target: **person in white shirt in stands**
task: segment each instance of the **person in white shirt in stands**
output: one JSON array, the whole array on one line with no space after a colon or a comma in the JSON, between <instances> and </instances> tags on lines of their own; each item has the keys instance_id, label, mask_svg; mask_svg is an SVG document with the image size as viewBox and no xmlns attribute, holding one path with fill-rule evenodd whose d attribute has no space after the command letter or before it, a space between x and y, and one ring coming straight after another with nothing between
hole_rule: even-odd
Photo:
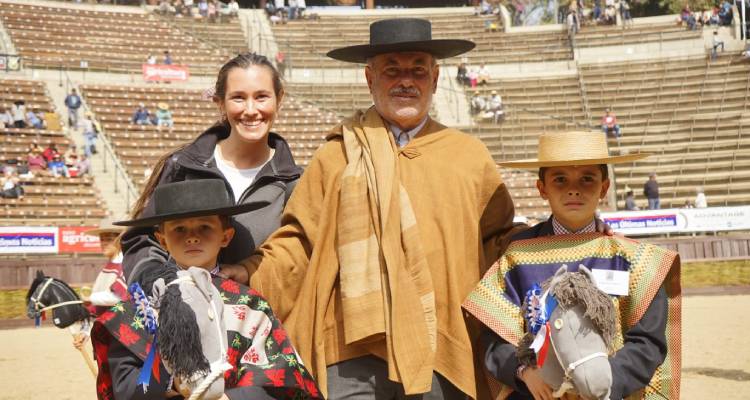
<instances>
[{"instance_id":1,"label":"person in white shirt in stands","mask_svg":"<svg viewBox=\"0 0 750 400\"><path fill-rule=\"evenodd\" d=\"M706 196L702 187L697 187L696 190L697 194L694 203L695 208L707 208L707 200Z\"/></svg>"}]
</instances>

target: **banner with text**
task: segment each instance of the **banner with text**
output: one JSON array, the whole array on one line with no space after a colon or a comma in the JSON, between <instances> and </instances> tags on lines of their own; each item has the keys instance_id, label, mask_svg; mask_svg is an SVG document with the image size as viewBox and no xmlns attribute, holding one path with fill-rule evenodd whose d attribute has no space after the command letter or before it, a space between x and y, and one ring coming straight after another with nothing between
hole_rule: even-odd
<instances>
[{"instance_id":1,"label":"banner with text","mask_svg":"<svg viewBox=\"0 0 750 400\"><path fill-rule=\"evenodd\" d=\"M739 206L737 207L720 207L629 211L601 213L600 218L617 232L627 235L644 235L669 233L704 232L742 230L750 230L750 206Z\"/></svg>"},{"instance_id":2,"label":"banner with text","mask_svg":"<svg viewBox=\"0 0 750 400\"><path fill-rule=\"evenodd\" d=\"M0 227L0 254L35 253L58 253L58 227Z\"/></svg>"},{"instance_id":3,"label":"banner with text","mask_svg":"<svg viewBox=\"0 0 750 400\"><path fill-rule=\"evenodd\" d=\"M84 232L95 227L59 227L59 253L102 253L98 236L85 235Z\"/></svg>"},{"instance_id":4,"label":"banner with text","mask_svg":"<svg viewBox=\"0 0 750 400\"><path fill-rule=\"evenodd\" d=\"M143 79L147 81L187 81L189 77L189 70L187 66L181 65L151 64L142 64Z\"/></svg>"}]
</instances>

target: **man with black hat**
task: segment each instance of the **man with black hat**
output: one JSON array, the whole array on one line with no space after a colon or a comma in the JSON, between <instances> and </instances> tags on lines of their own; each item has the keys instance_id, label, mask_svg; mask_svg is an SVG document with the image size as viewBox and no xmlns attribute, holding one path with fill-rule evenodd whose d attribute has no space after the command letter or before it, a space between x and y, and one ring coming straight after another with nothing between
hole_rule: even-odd
<instances>
[{"instance_id":1,"label":"man with black hat","mask_svg":"<svg viewBox=\"0 0 750 400\"><path fill-rule=\"evenodd\" d=\"M437 60L470 51L475 44L465 40L432 40L430 21L407 18L376 21L370 27L370 43L333 50L327 56L343 61L366 64L364 71L375 106L359 111L333 129L300 180L286 208L282 226L244 263L252 285L266 295L289 329L292 339L329 399L401 398L412 395L433 399L485 396L484 380L475 367L473 353L478 333L474 326L468 329L459 304L486 270L484 250L490 260L496 258L513 225L514 207L488 150L478 139L438 123L428 116L439 75ZM227 266L221 270L241 281L245 277L236 266Z\"/></svg>"}]
</instances>

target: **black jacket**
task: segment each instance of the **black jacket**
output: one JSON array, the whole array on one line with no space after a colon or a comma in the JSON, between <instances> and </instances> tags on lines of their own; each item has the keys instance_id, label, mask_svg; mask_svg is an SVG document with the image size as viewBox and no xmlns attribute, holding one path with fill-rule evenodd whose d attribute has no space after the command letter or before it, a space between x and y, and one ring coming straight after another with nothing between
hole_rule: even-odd
<instances>
[{"instance_id":1,"label":"black jacket","mask_svg":"<svg viewBox=\"0 0 750 400\"><path fill-rule=\"evenodd\" d=\"M235 235L229 246L221 252L219 261L223 263L236 263L250 256L256 248L273 232L280 227L280 217L287 201L302 172L301 168L296 165L288 145L282 137L272 132L268 136L269 145L275 150L273 157L259 172L255 180L240 197L240 203L262 200L268 201L270 205L254 211L234 216ZM159 184L196 179L219 178L224 180L231 198L235 198L230 184L216 166L214 152L217 142L229 136L228 128L220 125L216 125L207 130L186 147L176 152L166 163L159 179ZM162 266L167 259L167 253L161 248L153 235L153 228L135 228L128 229L122 238L123 264L123 272L128 283L138 280L139 273L146 268ZM154 213L153 204L149 202L141 215L150 215Z\"/></svg>"},{"instance_id":2,"label":"black jacket","mask_svg":"<svg viewBox=\"0 0 750 400\"><path fill-rule=\"evenodd\" d=\"M644 190L643 192L645 197L649 199L658 199L659 197L659 191L658 182L655 180L651 180L649 179L644 185Z\"/></svg>"},{"instance_id":3,"label":"black jacket","mask_svg":"<svg viewBox=\"0 0 750 400\"><path fill-rule=\"evenodd\" d=\"M624 346L609 359L613 377L610 399L619 400L644 387L649 383L655 371L664 361L667 351L666 331L667 315L667 295L663 285L658 291L641 320L623 335ZM523 382L515 376L519 364L515 347L484 326L481 335L482 348L484 349L484 363L490 374L503 383L511 386L515 391L510 395L509 400L529 400L533 398ZM552 221L550 219L515 235L510 241L528 239L553 235Z\"/></svg>"}]
</instances>

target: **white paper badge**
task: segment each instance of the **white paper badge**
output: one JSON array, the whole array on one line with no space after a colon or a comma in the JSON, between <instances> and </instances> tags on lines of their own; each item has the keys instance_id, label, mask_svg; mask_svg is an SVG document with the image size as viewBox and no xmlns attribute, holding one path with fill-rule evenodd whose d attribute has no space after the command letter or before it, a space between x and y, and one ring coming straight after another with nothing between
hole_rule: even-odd
<instances>
[{"instance_id":1,"label":"white paper badge","mask_svg":"<svg viewBox=\"0 0 750 400\"><path fill-rule=\"evenodd\" d=\"M610 295L627 296L629 291L629 271L622 271L598 269L592 269L591 271L594 277L597 287L604 292Z\"/></svg>"}]
</instances>

